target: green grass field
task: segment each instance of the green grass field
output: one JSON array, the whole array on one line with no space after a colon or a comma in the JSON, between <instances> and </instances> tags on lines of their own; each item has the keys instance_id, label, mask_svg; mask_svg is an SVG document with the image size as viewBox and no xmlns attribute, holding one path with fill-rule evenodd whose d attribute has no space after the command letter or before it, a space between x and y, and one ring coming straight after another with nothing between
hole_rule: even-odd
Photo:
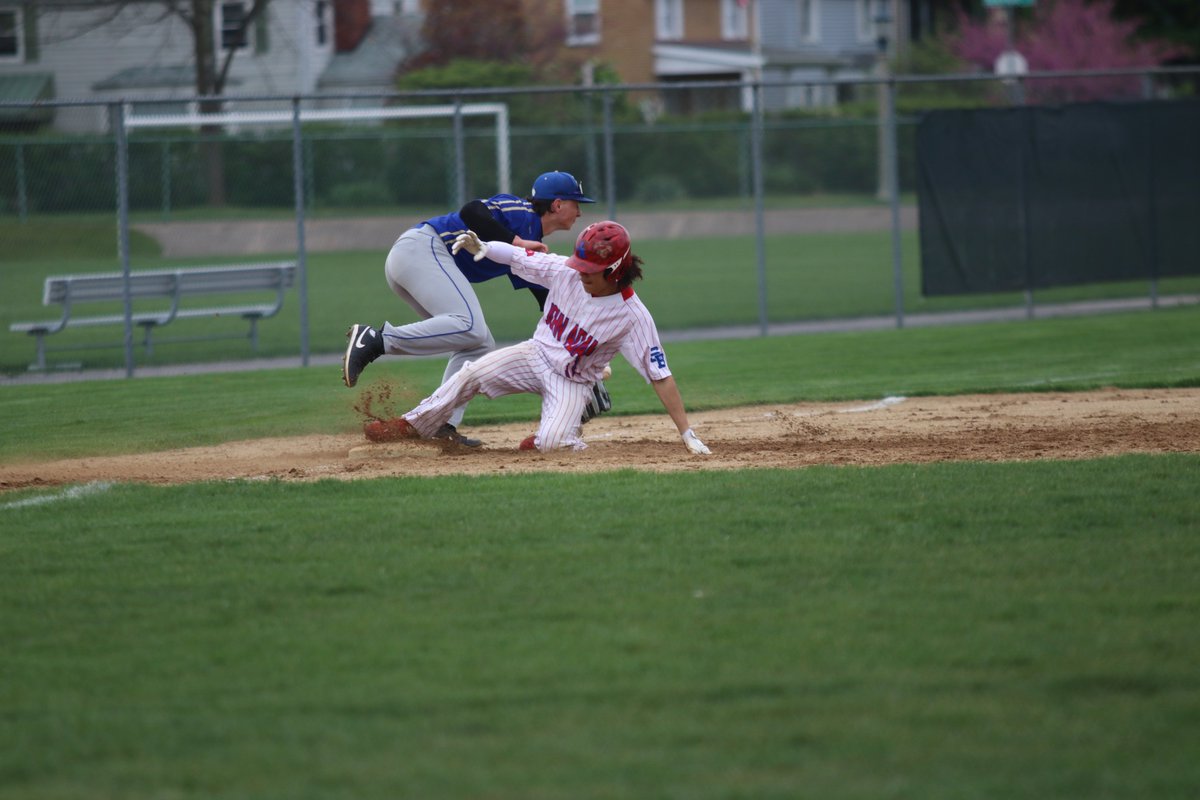
<instances>
[{"instance_id":1,"label":"green grass field","mask_svg":"<svg viewBox=\"0 0 1200 800\"><path fill-rule=\"evenodd\" d=\"M0 508L3 515L0 798L559 798L1194 797L1200 782L1194 739L1198 716L1196 456L1089 462L776 471L710 475L486 478L469 481L412 479L302 485L235 483L151 489L124 486L53 505ZM568 514L568 499L586 503L581 515Z\"/></svg>"},{"instance_id":2,"label":"green grass field","mask_svg":"<svg viewBox=\"0 0 1200 800\"><path fill-rule=\"evenodd\" d=\"M13 798L693 798L1194 798L1200 791L1195 734L1200 724L1200 583L1200 453L1080 461L689 473L406 478L303 484L235 480L166 487L97 484L0 492L0 799ZM1186 309L991 325L671 344L668 353L690 407L987 391L1200 385L1200 312ZM350 431L359 421L334 368L0 387L0 466L29 460L151 450L263 436ZM619 364L611 386L620 414L657 412L654 394ZM378 365L418 394L437 384L440 361L400 361ZM537 412L529 397L472 404L470 421L528 419Z\"/></svg>"}]
</instances>

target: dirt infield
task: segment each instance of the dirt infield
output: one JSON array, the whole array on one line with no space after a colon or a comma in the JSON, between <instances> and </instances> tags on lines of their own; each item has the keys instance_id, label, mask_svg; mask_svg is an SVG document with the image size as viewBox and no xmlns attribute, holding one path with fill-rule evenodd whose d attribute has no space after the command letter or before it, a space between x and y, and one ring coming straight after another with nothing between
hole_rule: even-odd
<instances>
[{"instance_id":1,"label":"dirt infield","mask_svg":"<svg viewBox=\"0 0 1200 800\"><path fill-rule=\"evenodd\" d=\"M0 466L0 490L100 481L176 484L206 480L247 479L302 481L400 476L489 475L541 472L587 472L630 468L655 471L688 471L828 465L874 465L952 461L995 461L1093 458L1128 453L1200 452L1200 388L905 398L886 398L877 402L811 403L747 407L692 413L693 426L714 452L709 458L688 455L665 414L633 417L604 416L585 426L586 451L549 454L516 451L519 441L533 431L533 423L470 428L469 432L487 443L479 450L421 442L372 444L361 433L262 439L159 452Z\"/></svg>"}]
</instances>

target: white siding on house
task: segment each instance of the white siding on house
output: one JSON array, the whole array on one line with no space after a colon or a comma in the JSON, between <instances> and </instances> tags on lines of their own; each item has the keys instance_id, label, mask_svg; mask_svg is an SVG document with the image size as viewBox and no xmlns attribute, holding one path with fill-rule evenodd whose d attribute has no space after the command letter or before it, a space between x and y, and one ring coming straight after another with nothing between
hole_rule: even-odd
<instances>
[{"instance_id":1,"label":"white siding on house","mask_svg":"<svg viewBox=\"0 0 1200 800\"><path fill-rule=\"evenodd\" d=\"M190 35L183 25L159 24L160 10L133 5L107 25L100 25L106 15L96 11L39 11L36 27L41 42L37 63L23 65L26 71L49 72L55 75L56 100L80 100L97 99L92 88L97 81L121 71L145 63L152 57L169 66L183 63L181 53L190 52ZM102 108L69 107L60 109L56 116L56 126L66 131L91 131L107 129L107 111Z\"/></svg>"},{"instance_id":2,"label":"white siding on house","mask_svg":"<svg viewBox=\"0 0 1200 800\"><path fill-rule=\"evenodd\" d=\"M318 44L317 35L316 9L321 0L308 0L289 4L273 4L269 7L277 16L273 22L281 26L287 35L282 42L282 52L274 52L269 60L273 73L284 64L291 75L291 87L283 91L289 93L310 93L316 90L317 81L334 54L333 38L332 3L325 0L323 7L327 34L324 45ZM276 82L284 76L276 75ZM272 49L277 50L273 40Z\"/></svg>"},{"instance_id":3,"label":"white siding on house","mask_svg":"<svg viewBox=\"0 0 1200 800\"><path fill-rule=\"evenodd\" d=\"M836 0L836 2L825 2L822 7L822 40L827 46L839 49L856 50L861 48L857 28L857 10L855 0Z\"/></svg>"},{"instance_id":4,"label":"white siding on house","mask_svg":"<svg viewBox=\"0 0 1200 800\"><path fill-rule=\"evenodd\" d=\"M800 0L758 0L761 4L762 26L762 43L765 47L801 51L816 51L853 54L870 50L873 39L863 40L858 33L859 0L806 0L812 7L812 21L816 26L808 40L802 37L801 14L807 3Z\"/></svg>"},{"instance_id":5,"label":"white siding on house","mask_svg":"<svg viewBox=\"0 0 1200 800\"><path fill-rule=\"evenodd\" d=\"M833 87L827 84L813 84L791 83L795 81L809 81L820 82L827 81L832 75L830 70L819 66L769 70L764 73L764 79L769 82L788 82L785 86L768 87L764 92L764 106L771 111L787 108L805 108L824 107L836 105L836 93Z\"/></svg>"},{"instance_id":6,"label":"white siding on house","mask_svg":"<svg viewBox=\"0 0 1200 800\"><path fill-rule=\"evenodd\" d=\"M809 48L822 41L822 22L825 4L840 0L792 0L788 2L781 0L761 0L762 4L761 10L763 25L761 40L765 47L780 48L794 50ZM806 38L804 32L807 27L811 30ZM806 11L808 15L808 22L802 19Z\"/></svg>"},{"instance_id":7,"label":"white siding on house","mask_svg":"<svg viewBox=\"0 0 1200 800\"><path fill-rule=\"evenodd\" d=\"M786 47L789 39L785 31L795 29L796 9L793 3L770 2L759 0L759 7L758 11L761 26L760 41L764 47Z\"/></svg>"}]
</instances>

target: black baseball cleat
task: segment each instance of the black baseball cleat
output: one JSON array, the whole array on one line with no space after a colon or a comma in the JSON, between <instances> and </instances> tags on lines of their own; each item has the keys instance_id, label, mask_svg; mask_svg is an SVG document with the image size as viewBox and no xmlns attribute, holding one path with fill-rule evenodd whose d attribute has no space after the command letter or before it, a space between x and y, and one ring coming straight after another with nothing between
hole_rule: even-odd
<instances>
[{"instance_id":1,"label":"black baseball cleat","mask_svg":"<svg viewBox=\"0 0 1200 800\"><path fill-rule=\"evenodd\" d=\"M455 426L449 423L445 423L433 434L432 438L437 439L448 440L460 445L472 448L477 448L482 445L482 441L478 439L468 437L458 432Z\"/></svg>"},{"instance_id":2,"label":"black baseball cleat","mask_svg":"<svg viewBox=\"0 0 1200 800\"><path fill-rule=\"evenodd\" d=\"M382 334L368 325L354 324L347 332L348 342L343 361L343 381L347 387L354 387L359 376L366 366L385 353Z\"/></svg>"}]
</instances>

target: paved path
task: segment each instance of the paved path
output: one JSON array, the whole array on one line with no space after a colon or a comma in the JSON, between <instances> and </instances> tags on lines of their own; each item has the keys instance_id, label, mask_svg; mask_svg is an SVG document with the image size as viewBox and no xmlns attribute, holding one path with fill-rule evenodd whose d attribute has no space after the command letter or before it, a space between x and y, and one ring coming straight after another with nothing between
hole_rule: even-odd
<instances>
[{"instance_id":1,"label":"paved path","mask_svg":"<svg viewBox=\"0 0 1200 800\"><path fill-rule=\"evenodd\" d=\"M294 220L240 221L224 221L139 223L133 228L156 239L167 258L189 258L219 255L252 255L295 251L297 244L297 227ZM755 217L752 211L698 211L694 212L653 212L620 214L618 220L628 228L634 240L739 235L752 235L755 231ZM418 219L374 217L357 219L318 219L306 221L304 234L307 252L366 250L386 252L399 234ZM887 206L795 209L764 211L764 227L767 234L890 230L890 210ZM916 228L917 208L909 206L900 208L901 228L907 230ZM588 213L583 221L598 219L597 213Z\"/></svg>"}]
</instances>

